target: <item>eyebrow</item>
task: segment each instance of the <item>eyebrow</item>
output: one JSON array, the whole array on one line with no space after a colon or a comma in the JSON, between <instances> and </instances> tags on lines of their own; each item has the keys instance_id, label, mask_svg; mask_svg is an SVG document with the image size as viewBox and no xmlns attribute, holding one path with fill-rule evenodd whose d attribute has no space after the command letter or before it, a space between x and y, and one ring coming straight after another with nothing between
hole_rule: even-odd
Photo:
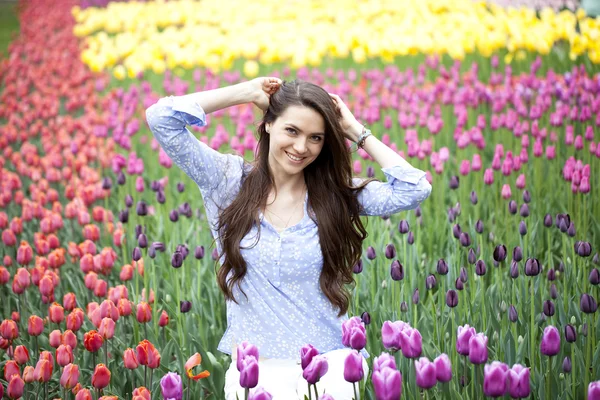
<instances>
[{"instance_id":1,"label":"eyebrow","mask_svg":"<svg viewBox=\"0 0 600 400\"><path fill-rule=\"evenodd\" d=\"M301 129L295 125L291 123L287 123L285 124L295 129L300 132L303 132L302 129ZM312 133L312 135L326 136L325 135L325 133L319 132L315 133Z\"/></svg>"}]
</instances>

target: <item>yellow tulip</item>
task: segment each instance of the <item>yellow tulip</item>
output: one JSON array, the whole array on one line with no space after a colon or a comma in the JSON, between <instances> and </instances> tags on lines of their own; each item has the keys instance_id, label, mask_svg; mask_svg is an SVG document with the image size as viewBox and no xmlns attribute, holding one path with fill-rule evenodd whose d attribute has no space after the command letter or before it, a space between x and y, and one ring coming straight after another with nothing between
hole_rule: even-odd
<instances>
[{"instance_id":1,"label":"yellow tulip","mask_svg":"<svg viewBox=\"0 0 600 400\"><path fill-rule=\"evenodd\" d=\"M259 71L259 66L257 62L253 60L247 60L244 64L243 69L244 75L249 78L253 78L257 76Z\"/></svg>"}]
</instances>

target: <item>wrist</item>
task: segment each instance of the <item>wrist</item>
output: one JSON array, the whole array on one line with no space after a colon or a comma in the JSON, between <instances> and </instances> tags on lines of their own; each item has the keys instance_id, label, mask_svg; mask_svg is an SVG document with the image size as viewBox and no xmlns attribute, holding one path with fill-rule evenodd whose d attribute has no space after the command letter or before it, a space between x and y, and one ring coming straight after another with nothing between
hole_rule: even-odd
<instances>
[{"instance_id":1,"label":"wrist","mask_svg":"<svg viewBox=\"0 0 600 400\"><path fill-rule=\"evenodd\" d=\"M352 140L352 141L356 143L362 132L363 132L364 126L357 121L351 125L349 131L349 135L351 136Z\"/></svg>"}]
</instances>

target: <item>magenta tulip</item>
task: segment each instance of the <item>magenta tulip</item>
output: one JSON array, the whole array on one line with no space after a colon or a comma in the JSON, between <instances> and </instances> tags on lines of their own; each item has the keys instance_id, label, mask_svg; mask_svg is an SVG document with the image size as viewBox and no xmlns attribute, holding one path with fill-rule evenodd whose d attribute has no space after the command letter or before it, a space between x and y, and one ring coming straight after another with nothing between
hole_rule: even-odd
<instances>
[{"instance_id":1,"label":"magenta tulip","mask_svg":"<svg viewBox=\"0 0 600 400\"><path fill-rule=\"evenodd\" d=\"M440 354L433 362L436 369L436 377L439 382L449 382L452 378L452 368L450 360L448 356L444 353Z\"/></svg>"},{"instance_id":2,"label":"magenta tulip","mask_svg":"<svg viewBox=\"0 0 600 400\"><path fill-rule=\"evenodd\" d=\"M476 334L475 328L471 327L467 324L468 325L460 326L458 328L458 332L456 344L456 349L459 354L465 356L469 356L469 344L470 338Z\"/></svg>"},{"instance_id":3,"label":"magenta tulip","mask_svg":"<svg viewBox=\"0 0 600 400\"><path fill-rule=\"evenodd\" d=\"M394 368L384 367L382 369L373 371L372 377L372 381L375 393L376 400L399 400L401 396L402 384L402 377L400 372Z\"/></svg>"},{"instance_id":4,"label":"magenta tulip","mask_svg":"<svg viewBox=\"0 0 600 400\"><path fill-rule=\"evenodd\" d=\"M492 364L486 364L484 368L484 381L483 388L485 396L496 397L504 396L507 391L508 366L505 364L497 361L493 361Z\"/></svg>"},{"instance_id":5,"label":"magenta tulip","mask_svg":"<svg viewBox=\"0 0 600 400\"><path fill-rule=\"evenodd\" d=\"M237 348L237 368L240 372L242 368L242 361L246 355L250 355L254 356L257 361L259 358L259 353L258 348L254 345L244 340Z\"/></svg>"},{"instance_id":6,"label":"magenta tulip","mask_svg":"<svg viewBox=\"0 0 600 400\"><path fill-rule=\"evenodd\" d=\"M313 357L319 354L318 350L315 348L310 344L306 344L300 349L301 365L303 370L308 366L311 361Z\"/></svg>"},{"instance_id":7,"label":"magenta tulip","mask_svg":"<svg viewBox=\"0 0 600 400\"><path fill-rule=\"evenodd\" d=\"M320 380L322 376L326 374L328 370L328 362L325 356L321 355L315 355L312 359L308 366L304 369L303 374L304 379L310 384L314 384Z\"/></svg>"},{"instance_id":8,"label":"magenta tulip","mask_svg":"<svg viewBox=\"0 0 600 400\"><path fill-rule=\"evenodd\" d=\"M540 350L542 354L549 356L554 356L558 354L560 350L560 343L561 341L559 332L557 328L550 325L545 328L543 333L542 340L540 346Z\"/></svg>"},{"instance_id":9,"label":"magenta tulip","mask_svg":"<svg viewBox=\"0 0 600 400\"><path fill-rule=\"evenodd\" d=\"M364 378L364 372L362 364L363 362L363 357L357 352L359 351L354 350L349 353L344 362L344 379L348 382L353 383L358 382Z\"/></svg>"},{"instance_id":10,"label":"magenta tulip","mask_svg":"<svg viewBox=\"0 0 600 400\"><path fill-rule=\"evenodd\" d=\"M388 353L383 352L380 356L375 358L373 362L373 371L380 370L386 367L397 369L394 357Z\"/></svg>"},{"instance_id":11,"label":"magenta tulip","mask_svg":"<svg viewBox=\"0 0 600 400\"><path fill-rule=\"evenodd\" d=\"M530 369L523 366L524 365L516 364L508 371L509 387L509 393L511 397L516 398L525 398L529 396L531 391L530 386Z\"/></svg>"},{"instance_id":12,"label":"magenta tulip","mask_svg":"<svg viewBox=\"0 0 600 400\"><path fill-rule=\"evenodd\" d=\"M403 356L407 358L415 358L420 356L422 352L422 337L419 330L409 327L399 332L401 348Z\"/></svg>"},{"instance_id":13,"label":"magenta tulip","mask_svg":"<svg viewBox=\"0 0 600 400\"><path fill-rule=\"evenodd\" d=\"M410 327L410 325L402 321L390 322L392 321L385 321L382 327L382 341L385 348L393 350L397 350L401 348L400 338L399 333L405 329Z\"/></svg>"},{"instance_id":14,"label":"magenta tulip","mask_svg":"<svg viewBox=\"0 0 600 400\"><path fill-rule=\"evenodd\" d=\"M487 347L488 339L483 333L478 333L471 337L469 341L469 359L471 363L476 364L482 364L488 361L488 351Z\"/></svg>"},{"instance_id":15,"label":"magenta tulip","mask_svg":"<svg viewBox=\"0 0 600 400\"><path fill-rule=\"evenodd\" d=\"M253 388L257 386L259 375L259 369L258 360L252 355L246 355L242 361L242 367L240 371L240 386L244 388Z\"/></svg>"},{"instance_id":16,"label":"magenta tulip","mask_svg":"<svg viewBox=\"0 0 600 400\"><path fill-rule=\"evenodd\" d=\"M415 361L416 379L417 386L425 389L429 389L436 385L437 381L437 377L435 365L427 357L422 357Z\"/></svg>"},{"instance_id":17,"label":"magenta tulip","mask_svg":"<svg viewBox=\"0 0 600 400\"><path fill-rule=\"evenodd\" d=\"M589 384L588 389L588 400L600 400L600 381L594 381Z\"/></svg>"}]
</instances>

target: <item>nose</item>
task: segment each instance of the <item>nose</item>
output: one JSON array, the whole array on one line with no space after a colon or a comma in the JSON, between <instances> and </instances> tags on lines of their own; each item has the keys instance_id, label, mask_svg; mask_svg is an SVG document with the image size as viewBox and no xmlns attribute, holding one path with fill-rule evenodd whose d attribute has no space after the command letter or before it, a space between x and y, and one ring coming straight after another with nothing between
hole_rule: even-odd
<instances>
[{"instance_id":1,"label":"nose","mask_svg":"<svg viewBox=\"0 0 600 400\"><path fill-rule=\"evenodd\" d=\"M306 139L302 137L300 137L295 141L293 146L294 150L297 155L303 155L306 151L307 148L306 143Z\"/></svg>"}]
</instances>

